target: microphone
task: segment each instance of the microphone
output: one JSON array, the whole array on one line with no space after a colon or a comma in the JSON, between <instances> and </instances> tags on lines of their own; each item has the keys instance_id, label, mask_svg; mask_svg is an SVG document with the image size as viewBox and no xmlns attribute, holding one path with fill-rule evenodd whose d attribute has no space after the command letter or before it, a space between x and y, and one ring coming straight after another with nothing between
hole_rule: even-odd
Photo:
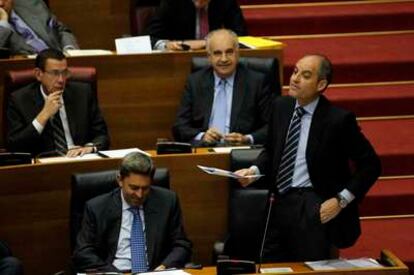
<instances>
[{"instance_id":1,"label":"microphone","mask_svg":"<svg viewBox=\"0 0 414 275\"><path fill-rule=\"evenodd\" d=\"M269 198L269 206L267 214L266 219L265 227L260 250L259 259L258 269L257 273L261 273L260 271L262 263L263 254L264 246L267 234L268 227L269 223L270 217L271 212L275 198L274 194L272 191Z\"/></svg>"}]
</instances>

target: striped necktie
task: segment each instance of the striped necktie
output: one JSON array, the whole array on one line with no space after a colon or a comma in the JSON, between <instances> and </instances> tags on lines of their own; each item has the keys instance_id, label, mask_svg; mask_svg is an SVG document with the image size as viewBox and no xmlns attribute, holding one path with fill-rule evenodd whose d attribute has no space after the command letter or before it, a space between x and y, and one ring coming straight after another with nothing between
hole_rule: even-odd
<instances>
[{"instance_id":1,"label":"striped necktie","mask_svg":"<svg viewBox=\"0 0 414 275\"><path fill-rule=\"evenodd\" d=\"M51 123L53 130L53 134L55 147L56 151L57 151L63 154L66 154L67 150L68 149L64 130L62 122L59 112L59 111L52 117L51 122Z\"/></svg>"},{"instance_id":2,"label":"striped necktie","mask_svg":"<svg viewBox=\"0 0 414 275\"><path fill-rule=\"evenodd\" d=\"M146 255L145 246L145 240L142 221L140 216L139 209L135 207L132 207L128 209L133 213L133 221L131 231L130 243L131 257L131 269L132 273L140 272L144 272L148 271L147 259Z\"/></svg>"},{"instance_id":3,"label":"striped necktie","mask_svg":"<svg viewBox=\"0 0 414 275\"><path fill-rule=\"evenodd\" d=\"M277 179L276 184L280 194L285 193L289 189L291 185L294 172L296 157L299 143L301 128L301 119L306 111L301 107L297 107L295 111L289 127L281 160L281 163L279 167Z\"/></svg>"}]
</instances>

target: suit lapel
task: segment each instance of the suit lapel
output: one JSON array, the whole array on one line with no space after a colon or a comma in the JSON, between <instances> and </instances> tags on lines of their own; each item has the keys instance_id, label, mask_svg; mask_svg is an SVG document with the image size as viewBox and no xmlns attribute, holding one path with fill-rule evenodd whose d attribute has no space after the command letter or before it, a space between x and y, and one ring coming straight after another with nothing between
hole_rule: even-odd
<instances>
[{"instance_id":1,"label":"suit lapel","mask_svg":"<svg viewBox=\"0 0 414 275\"><path fill-rule=\"evenodd\" d=\"M245 93L249 91L245 91L246 84L245 81L245 76L246 74L244 69L239 65L237 69L237 70L234 82L233 89L232 104L230 122L230 132L237 131L234 129L237 129L236 124L238 120L238 115L241 109Z\"/></svg>"},{"instance_id":2,"label":"suit lapel","mask_svg":"<svg viewBox=\"0 0 414 275\"><path fill-rule=\"evenodd\" d=\"M152 197L150 193L144 206L145 227L145 231L147 250L148 261L150 268L154 262L155 241L157 237L157 231L159 228L157 224L157 219L158 211L156 207L157 203L153 196ZM152 188L150 192L153 192Z\"/></svg>"},{"instance_id":3,"label":"suit lapel","mask_svg":"<svg viewBox=\"0 0 414 275\"><path fill-rule=\"evenodd\" d=\"M109 221L112 225L108 227L107 237L108 239L108 254L112 260L115 258L116 251L117 249L120 230L122 219L122 209L121 190L118 188L113 192L112 197L111 206L106 214L107 218L105 220Z\"/></svg>"},{"instance_id":4,"label":"suit lapel","mask_svg":"<svg viewBox=\"0 0 414 275\"><path fill-rule=\"evenodd\" d=\"M279 126L275 131L276 132L275 145L275 153L274 158L276 162L274 166L276 170L276 174L279 167L280 159L281 159L285 143L290 122L293 115L295 103L295 99L290 97L286 97L286 100L290 100L285 104L279 104L280 109L277 112L278 116L274 118L276 120L274 124Z\"/></svg>"},{"instance_id":5,"label":"suit lapel","mask_svg":"<svg viewBox=\"0 0 414 275\"><path fill-rule=\"evenodd\" d=\"M306 158L309 170L313 169L311 168L312 164L315 163L313 160L318 148L320 148L319 144L326 124L326 114L328 106L328 102L324 96L320 96L318 104L312 117L311 125L310 127L307 145L306 154Z\"/></svg>"},{"instance_id":6,"label":"suit lapel","mask_svg":"<svg viewBox=\"0 0 414 275\"><path fill-rule=\"evenodd\" d=\"M205 72L205 77L201 78L205 80L201 83L201 89L200 89L202 94L201 99L204 102L203 106L204 112L204 117L203 128L208 129L208 125L211 114L213 102L214 100L214 76L211 68Z\"/></svg>"}]
</instances>

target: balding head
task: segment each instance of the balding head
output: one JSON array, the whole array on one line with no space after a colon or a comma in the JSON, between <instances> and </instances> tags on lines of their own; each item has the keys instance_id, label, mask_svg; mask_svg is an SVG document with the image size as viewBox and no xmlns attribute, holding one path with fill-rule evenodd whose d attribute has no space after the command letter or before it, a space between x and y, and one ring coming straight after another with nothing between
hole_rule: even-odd
<instances>
[{"instance_id":1,"label":"balding head","mask_svg":"<svg viewBox=\"0 0 414 275\"><path fill-rule=\"evenodd\" d=\"M239 57L238 44L238 40L237 35L233 32L229 30L225 29L220 29L209 33L206 39L206 48L209 60L210 63L217 75L222 78L227 78L235 72L238 63Z\"/></svg>"}]
</instances>

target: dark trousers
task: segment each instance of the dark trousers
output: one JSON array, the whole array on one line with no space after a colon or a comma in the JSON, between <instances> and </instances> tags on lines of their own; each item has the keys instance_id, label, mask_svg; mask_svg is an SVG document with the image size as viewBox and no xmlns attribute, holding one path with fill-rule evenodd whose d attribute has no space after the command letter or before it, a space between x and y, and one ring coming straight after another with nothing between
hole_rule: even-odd
<instances>
[{"instance_id":1,"label":"dark trousers","mask_svg":"<svg viewBox=\"0 0 414 275\"><path fill-rule=\"evenodd\" d=\"M320 217L320 206L323 201L311 188L305 188L295 189L293 188L284 195L276 195L270 218L268 231L263 254L263 260L266 262L280 262L303 261L319 260L331 258L331 252L332 248L328 239L325 225L321 224Z\"/></svg>"}]
</instances>

